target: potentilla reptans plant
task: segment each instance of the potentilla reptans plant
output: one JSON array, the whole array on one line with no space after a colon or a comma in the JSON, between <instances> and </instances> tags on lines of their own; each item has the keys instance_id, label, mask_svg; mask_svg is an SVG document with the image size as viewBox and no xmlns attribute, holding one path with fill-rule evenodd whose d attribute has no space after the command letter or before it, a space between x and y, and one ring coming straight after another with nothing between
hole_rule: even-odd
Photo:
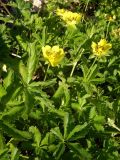
<instances>
[{"instance_id":1,"label":"potentilla reptans plant","mask_svg":"<svg viewBox=\"0 0 120 160\"><path fill-rule=\"evenodd\" d=\"M0 160L120 160L120 2L117 0L66 0L0 0Z\"/></svg>"}]
</instances>

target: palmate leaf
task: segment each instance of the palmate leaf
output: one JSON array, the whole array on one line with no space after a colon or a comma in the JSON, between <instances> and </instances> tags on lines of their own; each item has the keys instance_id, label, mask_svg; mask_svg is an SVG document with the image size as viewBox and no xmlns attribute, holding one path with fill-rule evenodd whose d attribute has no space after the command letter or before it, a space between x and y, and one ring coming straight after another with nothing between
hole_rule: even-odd
<instances>
[{"instance_id":1,"label":"palmate leaf","mask_svg":"<svg viewBox=\"0 0 120 160\"><path fill-rule=\"evenodd\" d=\"M104 116L96 115L93 120L94 120L93 123L94 123L94 127L95 127L97 131L104 131L104 126L103 126L105 122L105 120Z\"/></svg>"},{"instance_id":2,"label":"palmate leaf","mask_svg":"<svg viewBox=\"0 0 120 160\"><path fill-rule=\"evenodd\" d=\"M91 70L87 78L89 80L90 80L94 79L98 71L99 66L97 65L99 64L95 64L91 69Z\"/></svg>"},{"instance_id":3,"label":"palmate leaf","mask_svg":"<svg viewBox=\"0 0 120 160\"><path fill-rule=\"evenodd\" d=\"M1 150L0 151L0 160L4 160L9 159L8 150L6 147L5 149Z\"/></svg>"},{"instance_id":4,"label":"palmate leaf","mask_svg":"<svg viewBox=\"0 0 120 160\"><path fill-rule=\"evenodd\" d=\"M23 38L19 35L17 35L16 38L18 42L24 51L28 51L29 46L28 45Z\"/></svg>"},{"instance_id":5,"label":"palmate leaf","mask_svg":"<svg viewBox=\"0 0 120 160\"><path fill-rule=\"evenodd\" d=\"M82 125L76 125L72 131L68 134L67 140L75 140L85 136L88 131L88 124L86 122Z\"/></svg>"},{"instance_id":6,"label":"palmate leaf","mask_svg":"<svg viewBox=\"0 0 120 160\"><path fill-rule=\"evenodd\" d=\"M9 70L11 71L8 71L8 75L4 78L3 84L4 82L4 87L7 88L13 83L14 74L13 70Z\"/></svg>"},{"instance_id":7,"label":"palmate leaf","mask_svg":"<svg viewBox=\"0 0 120 160\"><path fill-rule=\"evenodd\" d=\"M34 98L30 92L25 88L24 93L25 102L25 106L24 110L23 115L22 115L24 119L27 119L29 114L31 110L34 106Z\"/></svg>"},{"instance_id":8,"label":"palmate leaf","mask_svg":"<svg viewBox=\"0 0 120 160\"><path fill-rule=\"evenodd\" d=\"M64 88L62 84L60 83L59 87L58 88L54 94L53 96L53 100L59 99L63 94L64 92Z\"/></svg>"},{"instance_id":9,"label":"palmate leaf","mask_svg":"<svg viewBox=\"0 0 120 160\"><path fill-rule=\"evenodd\" d=\"M16 37L17 39L24 51L26 51L28 54L27 66L26 67L22 61L20 61L19 66L19 71L25 83L26 81L27 85L31 80L36 69L39 59L39 57L36 50L37 46L36 48L36 42L27 44L28 43L25 43L23 39L21 38L23 37L18 36Z\"/></svg>"},{"instance_id":10,"label":"palmate leaf","mask_svg":"<svg viewBox=\"0 0 120 160\"><path fill-rule=\"evenodd\" d=\"M55 156L56 160L60 160L61 157L65 150L65 146L64 143L60 142L56 147L56 149L54 153L53 152L53 156Z\"/></svg>"},{"instance_id":11,"label":"palmate leaf","mask_svg":"<svg viewBox=\"0 0 120 160\"><path fill-rule=\"evenodd\" d=\"M60 131L59 127L54 127L56 128L51 129L51 131L59 140L63 142L64 140L64 139Z\"/></svg>"},{"instance_id":12,"label":"palmate leaf","mask_svg":"<svg viewBox=\"0 0 120 160\"><path fill-rule=\"evenodd\" d=\"M38 147L40 146L41 138L41 134L37 127L35 126L31 126L29 129L29 130L33 135L34 141L34 145Z\"/></svg>"},{"instance_id":13,"label":"palmate leaf","mask_svg":"<svg viewBox=\"0 0 120 160\"><path fill-rule=\"evenodd\" d=\"M64 106L68 106L70 101L70 92L68 88L68 85L66 84L64 84L64 93L65 101Z\"/></svg>"},{"instance_id":14,"label":"palmate leaf","mask_svg":"<svg viewBox=\"0 0 120 160\"><path fill-rule=\"evenodd\" d=\"M30 133L26 131L22 131L17 129L12 126L12 124L10 124L1 120L0 121L0 127L8 136L16 138L20 140L26 140L31 139L31 134Z\"/></svg>"},{"instance_id":15,"label":"palmate leaf","mask_svg":"<svg viewBox=\"0 0 120 160\"><path fill-rule=\"evenodd\" d=\"M0 84L0 99L7 94L7 93L4 87Z\"/></svg>"},{"instance_id":16,"label":"palmate leaf","mask_svg":"<svg viewBox=\"0 0 120 160\"><path fill-rule=\"evenodd\" d=\"M89 119L91 120L92 119L96 116L97 113L95 107L91 107L89 115Z\"/></svg>"},{"instance_id":17,"label":"palmate leaf","mask_svg":"<svg viewBox=\"0 0 120 160\"><path fill-rule=\"evenodd\" d=\"M19 65L19 72L25 84L27 81L27 69L22 60L21 62L20 60Z\"/></svg>"},{"instance_id":18,"label":"palmate leaf","mask_svg":"<svg viewBox=\"0 0 120 160\"><path fill-rule=\"evenodd\" d=\"M52 132L47 132L43 139L41 141L40 147L47 150L49 149L47 148L51 146L49 145L53 145L53 141L54 143L56 139L55 138L55 134L54 136Z\"/></svg>"},{"instance_id":19,"label":"palmate leaf","mask_svg":"<svg viewBox=\"0 0 120 160\"><path fill-rule=\"evenodd\" d=\"M42 148L46 148L46 150L49 143L50 139L50 134L53 134L49 132L48 132L42 140L41 142L41 146Z\"/></svg>"},{"instance_id":20,"label":"palmate leaf","mask_svg":"<svg viewBox=\"0 0 120 160\"><path fill-rule=\"evenodd\" d=\"M11 153L10 157L11 155L11 160L19 160L20 153L19 152L18 148L11 143L9 143Z\"/></svg>"},{"instance_id":21,"label":"palmate leaf","mask_svg":"<svg viewBox=\"0 0 120 160\"><path fill-rule=\"evenodd\" d=\"M94 127L95 127L97 131L104 131L104 129L103 125L99 124L96 124L95 122Z\"/></svg>"},{"instance_id":22,"label":"palmate leaf","mask_svg":"<svg viewBox=\"0 0 120 160\"><path fill-rule=\"evenodd\" d=\"M67 112L64 116L64 139L66 139L67 135L68 128L69 118L69 114Z\"/></svg>"},{"instance_id":23,"label":"palmate leaf","mask_svg":"<svg viewBox=\"0 0 120 160\"><path fill-rule=\"evenodd\" d=\"M77 154L79 158L77 159L80 160L82 159L83 160L91 160L92 157L91 157L90 153L89 153L83 148L78 144L80 143L68 143L68 147L76 154Z\"/></svg>"},{"instance_id":24,"label":"palmate leaf","mask_svg":"<svg viewBox=\"0 0 120 160\"><path fill-rule=\"evenodd\" d=\"M44 81L34 82L30 83L29 86L30 88L33 87L31 88L36 87L34 88L38 87L36 88L40 87L44 87L42 88L46 87L56 84L56 78L53 79Z\"/></svg>"},{"instance_id":25,"label":"palmate leaf","mask_svg":"<svg viewBox=\"0 0 120 160\"><path fill-rule=\"evenodd\" d=\"M36 69L37 64L39 60L39 58L36 51L36 43L29 43L29 46L28 55L29 53L28 57L29 55L27 66L27 84L30 82Z\"/></svg>"},{"instance_id":26,"label":"palmate leaf","mask_svg":"<svg viewBox=\"0 0 120 160\"><path fill-rule=\"evenodd\" d=\"M3 114L1 116L2 119L8 118L12 117L11 118L16 118L17 116L19 114L23 111L24 107L22 106L15 106L17 107L9 108L11 109L6 112L3 112ZM15 116L16 116L16 117L15 117Z\"/></svg>"},{"instance_id":27,"label":"palmate leaf","mask_svg":"<svg viewBox=\"0 0 120 160\"><path fill-rule=\"evenodd\" d=\"M58 102L61 98L61 104L63 99L63 104L61 105L66 106L68 106L70 101L70 90L68 89L68 85L63 82L61 82L60 81L59 86L52 98L55 102Z\"/></svg>"},{"instance_id":28,"label":"palmate leaf","mask_svg":"<svg viewBox=\"0 0 120 160\"><path fill-rule=\"evenodd\" d=\"M2 132L0 132L0 150L3 150L5 148L4 139Z\"/></svg>"},{"instance_id":29,"label":"palmate leaf","mask_svg":"<svg viewBox=\"0 0 120 160\"><path fill-rule=\"evenodd\" d=\"M83 74L84 79L86 77L88 72L88 68L86 64L88 63L86 58L84 57L82 57L83 65L82 63L81 67Z\"/></svg>"}]
</instances>

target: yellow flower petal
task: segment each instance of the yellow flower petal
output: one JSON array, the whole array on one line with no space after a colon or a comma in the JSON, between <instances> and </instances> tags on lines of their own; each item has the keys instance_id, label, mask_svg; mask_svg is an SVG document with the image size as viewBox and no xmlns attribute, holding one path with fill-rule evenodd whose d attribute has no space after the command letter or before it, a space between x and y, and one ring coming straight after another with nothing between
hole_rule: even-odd
<instances>
[{"instance_id":1,"label":"yellow flower petal","mask_svg":"<svg viewBox=\"0 0 120 160\"><path fill-rule=\"evenodd\" d=\"M44 58L48 59L49 58L51 54L51 50L52 50L50 46L48 45L44 46L46 47L42 47L42 50Z\"/></svg>"},{"instance_id":2,"label":"yellow flower petal","mask_svg":"<svg viewBox=\"0 0 120 160\"><path fill-rule=\"evenodd\" d=\"M42 48L42 50L44 58L46 58L50 63L52 67L53 65L53 67L58 65L64 57L65 54L63 49L62 48L58 48L60 47L58 46L49 47L51 46L46 46Z\"/></svg>"},{"instance_id":3,"label":"yellow flower petal","mask_svg":"<svg viewBox=\"0 0 120 160\"><path fill-rule=\"evenodd\" d=\"M66 22L65 23L69 26L70 25L75 25L79 23L82 17L82 15L83 14L79 13L80 14L72 12L67 10L61 9L57 9L56 14L62 18L60 19L64 19L62 20Z\"/></svg>"},{"instance_id":4,"label":"yellow flower petal","mask_svg":"<svg viewBox=\"0 0 120 160\"><path fill-rule=\"evenodd\" d=\"M109 50L112 48L112 44L108 43L107 43L106 39L101 39L97 44L94 42L93 41L91 47L93 51L93 54L99 57L101 57L107 55Z\"/></svg>"}]
</instances>

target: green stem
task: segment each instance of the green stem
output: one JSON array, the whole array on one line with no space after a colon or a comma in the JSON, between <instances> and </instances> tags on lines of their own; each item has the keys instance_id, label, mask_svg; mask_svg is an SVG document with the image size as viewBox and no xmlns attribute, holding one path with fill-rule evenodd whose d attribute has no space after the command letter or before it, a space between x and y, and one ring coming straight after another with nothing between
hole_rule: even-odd
<instances>
[{"instance_id":1,"label":"green stem","mask_svg":"<svg viewBox=\"0 0 120 160\"><path fill-rule=\"evenodd\" d=\"M49 63L45 72L45 76L43 81L45 81L47 77L47 72L49 68Z\"/></svg>"},{"instance_id":2,"label":"green stem","mask_svg":"<svg viewBox=\"0 0 120 160\"><path fill-rule=\"evenodd\" d=\"M106 32L106 36L105 36L107 40L108 32L109 32L110 20L107 25Z\"/></svg>"},{"instance_id":3,"label":"green stem","mask_svg":"<svg viewBox=\"0 0 120 160\"><path fill-rule=\"evenodd\" d=\"M70 75L71 78L72 76L74 71L77 64L77 61L73 63L73 65Z\"/></svg>"},{"instance_id":4,"label":"green stem","mask_svg":"<svg viewBox=\"0 0 120 160\"><path fill-rule=\"evenodd\" d=\"M84 51L84 49L82 49L80 54L79 57L76 58L76 61L74 61L72 69L70 75L71 78L73 74L73 73L78 62L82 55ZM81 46L80 46L77 51L76 54L80 51Z\"/></svg>"},{"instance_id":5,"label":"green stem","mask_svg":"<svg viewBox=\"0 0 120 160\"><path fill-rule=\"evenodd\" d=\"M85 78L88 78L91 70L93 67L97 59L96 57L93 62L86 75Z\"/></svg>"}]
</instances>

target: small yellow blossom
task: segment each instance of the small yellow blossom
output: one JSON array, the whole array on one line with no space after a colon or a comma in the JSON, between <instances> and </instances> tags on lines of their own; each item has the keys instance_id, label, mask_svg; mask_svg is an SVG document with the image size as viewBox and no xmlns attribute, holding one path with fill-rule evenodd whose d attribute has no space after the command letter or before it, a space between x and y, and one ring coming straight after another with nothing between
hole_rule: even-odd
<instances>
[{"instance_id":1,"label":"small yellow blossom","mask_svg":"<svg viewBox=\"0 0 120 160\"><path fill-rule=\"evenodd\" d=\"M92 42L92 45L91 45L93 52L94 55L99 57L106 56L107 55L109 50L112 48L112 44L108 43L107 43L106 39L101 39L98 43Z\"/></svg>"},{"instance_id":2,"label":"small yellow blossom","mask_svg":"<svg viewBox=\"0 0 120 160\"><path fill-rule=\"evenodd\" d=\"M48 45L44 46L46 47L42 47L42 50L44 58L48 60L52 67L53 66L54 67L58 65L64 57L65 54L63 49L61 48L58 47L60 46L55 46L51 47Z\"/></svg>"},{"instance_id":3,"label":"small yellow blossom","mask_svg":"<svg viewBox=\"0 0 120 160\"><path fill-rule=\"evenodd\" d=\"M106 20L110 22L114 22L116 20L116 16L115 15L111 15L105 14L105 16Z\"/></svg>"},{"instance_id":4,"label":"small yellow blossom","mask_svg":"<svg viewBox=\"0 0 120 160\"><path fill-rule=\"evenodd\" d=\"M58 9L57 8L56 13L58 16L62 16L66 11L65 9Z\"/></svg>"},{"instance_id":5,"label":"small yellow blossom","mask_svg":"<svg viewBox=\"0 0 120 160\"><path fill-rule=\"evenodd\" d=\"M120 28L116 28L118 29L114 29L111 34L117 38L120 37Z\"/></svg>"},{"instance_id":6,"label":"small yellow blossom","mask_svg":"<svg viewBox=\"0 0 120 160\"><path fill-rule=\"evenodd\" d=\"M61 17L61 18L67 25L68 26L72 25L73 26L74 26L79 23L82 17L82 15L83 14L79 13L80 14L72 12L67 10L61 9L57 9L56 14Z\"/></svg>"}]
</instances>

